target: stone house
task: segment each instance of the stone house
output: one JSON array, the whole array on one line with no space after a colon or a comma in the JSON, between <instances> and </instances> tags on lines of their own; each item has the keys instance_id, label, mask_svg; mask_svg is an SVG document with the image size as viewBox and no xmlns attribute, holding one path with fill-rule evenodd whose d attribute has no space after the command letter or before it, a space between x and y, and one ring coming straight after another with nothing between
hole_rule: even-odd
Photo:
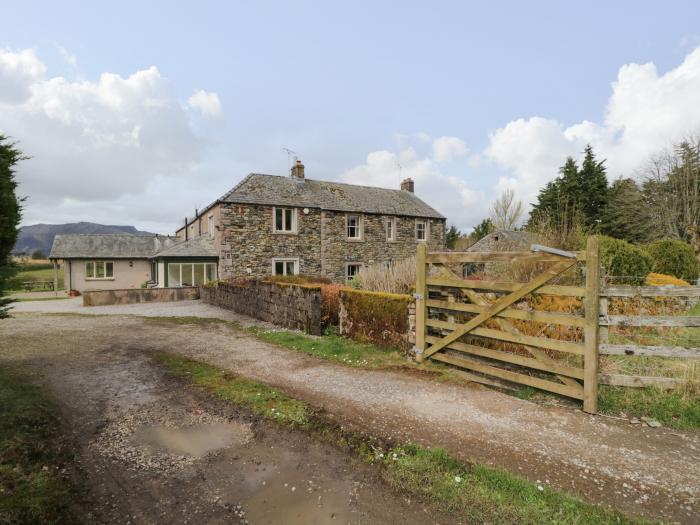
<instances>
[{"instance_id":1,"label":"stone house","mask_svg":"<svg viewBox=\"0 0 700 525\"><path fill-rule=\"evenodd\" d=\"M175 234L185 241L202 236L211 238L219 257L219 275L224 278L301 274L325 277L340 283L351 279L363 266L378 263L389 263L414 256L418 243L426 243L432 251L444 249L446 218L414 194L414 181L405 179L397 190L307 179L303 163L296 161L288 177L251 173L233 188L186 222Z\"/></svg>"}]
</instances>

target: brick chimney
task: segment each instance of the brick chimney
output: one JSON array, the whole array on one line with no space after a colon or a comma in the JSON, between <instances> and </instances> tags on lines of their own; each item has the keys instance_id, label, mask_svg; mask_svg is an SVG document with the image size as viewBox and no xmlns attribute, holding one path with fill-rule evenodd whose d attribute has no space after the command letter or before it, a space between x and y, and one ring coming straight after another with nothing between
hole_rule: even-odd
<instances>
[{"instance_id":1,"label":"brick chimney","mask_svg":"<svg viewBox=\"0 0 700 525\"><path fill-rule=\"evenodd\" d=\"M402 191L406 191L412 193L414 193L414 183L413 179L409 178L405 178L401 183L400 188Z\"/></svg>"},{"instance_id":2,"label":"brick chimney","mask_svg":"<svg viewBox=\"0 0 700 525\"><path fill-rule=\"evenodd\" d=\"M296 159L294 164L291 169L291 178L298 180L304 180L304 166L300 160Z\"/></svg>"}]
</instances>

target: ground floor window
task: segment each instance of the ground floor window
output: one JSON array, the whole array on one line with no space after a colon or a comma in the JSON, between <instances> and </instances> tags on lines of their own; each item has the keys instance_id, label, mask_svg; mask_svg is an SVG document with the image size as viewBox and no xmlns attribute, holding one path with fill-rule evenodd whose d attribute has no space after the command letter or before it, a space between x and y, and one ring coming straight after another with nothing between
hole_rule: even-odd
<instances>
[{"instance_id":1,"label":"ground floor window","mask_svg":"<svg viewBox=\"0 0 700 525\"><path fill-rule=\"evenodd\" d=\"M87 279L112 279L114 276L114 265L112 261L87 261L85 273Z\"/></svg>"},{"instance_id":2,"label":"ground floor window","mask_svg":"<svg viewBox=\"0 0 700 525\"><path fill-rule=\"evenodd\" d=\"M286 258L287 259L279 258L275 258L272 262L272 275L297 275L299 272L299 263L298 259Z\"/></svg>"},{"instance_id":3,"label":"ground floor window","mask_svg":"<svg viewBox=\"0 0 700 525\"><path fill-rule=\"evenodd\" d=\"M209 263L168 263L167 266L168 279L167 284L168 287L193 286L198 286L217 279L217 263Z\"/></svg>"},{"instance_id":4,"label":"ground floor window","mask_svg":"<svg viewBox=\"0 0 700 525\"><path fill-rule=\"evenodd\" d=\"M362 264L358 263L347 263L346 266L346 281L350 281L356 277L359 273L362 266Z\"/></svg>"}]
</instances>

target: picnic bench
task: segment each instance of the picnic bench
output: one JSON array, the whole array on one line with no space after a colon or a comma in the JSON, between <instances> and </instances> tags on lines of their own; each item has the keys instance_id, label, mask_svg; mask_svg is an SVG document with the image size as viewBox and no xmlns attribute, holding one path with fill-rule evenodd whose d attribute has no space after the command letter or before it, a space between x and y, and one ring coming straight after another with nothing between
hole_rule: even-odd
<instances>
[{"instance_id":1,"label":"picnic bench","mask_svg":"<svg viewBox=\"0 0 700 525\"><path fill-rule=\"evenodd\" d=\"M54 281L26 281L22 283L26 291L31 291L36 288L52 290L54 285Z\"/></svg>"}]
</instances>

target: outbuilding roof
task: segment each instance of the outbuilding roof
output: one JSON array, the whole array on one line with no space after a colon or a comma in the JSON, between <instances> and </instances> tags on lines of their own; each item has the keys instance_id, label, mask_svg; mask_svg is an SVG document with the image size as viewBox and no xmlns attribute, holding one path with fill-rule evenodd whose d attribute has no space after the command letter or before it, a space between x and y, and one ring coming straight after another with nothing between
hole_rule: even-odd
<instances>
[{"instance_id":1,"label":"outbuilding roof","mask_svg":"<svg viewBox=\"0 0 700 525\"><path fill-rule=\"evenodd\" d=\"M149 258L159 251L180 241L179 238L157 235L105 234L60 234L55 236L49 258L54 259L95 258Z\"/></svg>"},{"instance_id":2,"label":"outbuilding roof","mask_svg":"<svg viewBox=\"0 0 700 525\"><path fill-rule=\"evenodd\" d=\"M287 206L317 208L324 210L390 215L397 215L444 219L445 217L420 199L414 193L407 191L307 179L296 179L292 177L251 173L236 186L220 198L217 202Z\"/></svg>"}]
</instances>

